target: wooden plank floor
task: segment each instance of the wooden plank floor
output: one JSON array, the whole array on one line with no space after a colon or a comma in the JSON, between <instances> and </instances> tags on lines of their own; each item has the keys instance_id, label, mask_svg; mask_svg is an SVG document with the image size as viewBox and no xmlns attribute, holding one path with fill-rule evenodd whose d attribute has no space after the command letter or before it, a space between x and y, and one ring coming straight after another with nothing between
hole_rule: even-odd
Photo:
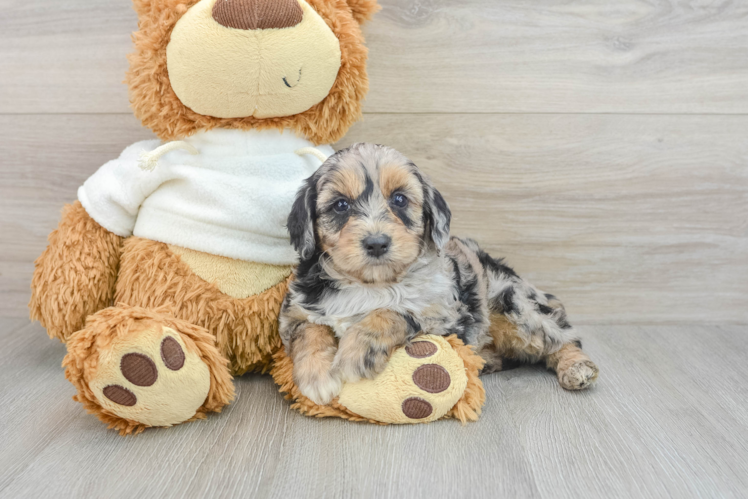
<instances>
[{"instance_id":1,"label":"wooden plank floor","mask_svg":"<svg viewBox=\"0 0 748 500\"><path fill-rule=\"evenodd\" d=\"M474 237L492 254L507 257L510 264L536 285L561 297L575 323L748 322L748 210L748 116L560 115L387 114L366 116L337 146L364 140L392 145L405 153L430 175L454 211L452 234ZM0 171L0 315L26 317L33 260L45 248L48 234L56 226L62 205L76 199L76 190L99 165L118 155L124 145L152 136L130 115L0 115L0 132L15 138L0 144L4 167ZM38 137L48 138L40 148Z\"/></svg>"},{"instance_id":2,"label":"wooden plank floor","mask_svg":"<svg viewBox=\"0 0 748 500\"><path fill-rule=\"evenodd\" d=\"M745 497L748 493L748 392L746 388L745 339L748 327L592 326L581 327L586 349L603 369L598 385L588 392L572 393L561 390L552 375L538 367L527 367L483 377L488 399L481 421L463 427L454 421L440 421L430 425L382 427L333 419L317 420L293 413L268 376L246 376L237 380L237 401L219 416L169 429L153 429L126 439L107 429L70 399L74 391L59 369L65 346L48 339L40 326L21 319L0 319L0 419L0 497L17 497L609 497Z\"/></svg>"},{"instance_id":3,"label":"wooden plank floor","mask_svg":"<svg viewBox=\"0 0 748 500\"><path fill-rule=\"evenodd\" d=\"M483 378L489 396L481 422L463 427L451 421L416 427L383 427L305 418L289 410L269 377L249 376L236 380L238 400L222 414L204 421L124 439L105 428L70 399L74 392L59 366L65 350L26 319L31 271L65 203L75 200L77 186L133 141L154 137L131 114L123 80L136 19L129 0L0 0L0 261L0 497L168 497L472 497L748 497L748 393L747 380L748 289L748 2L737 0L460 0L379 0L384 8L364 29L370 51L370 89L363 118L337 146L368 140L398 147L429 173L453 207L455 234L474 236L539 286L560 295L585 338L585 346L603 370L598 387L583 394L565 393L547 372L532 366Z\"/></svg>"},{"instance_id":4,"label":"wooden plank floor","mask_svg":"<svg viewBox=\"0 0 748 500\"><path fill-rule=\"evenodd\" d=\"M490 252L505 256L530 280L562 297L576 323L748 323L748 98L748 2L677 0L539 0L520 2L509 0L381 0L383 10L363 28L369 45L371 86L363 118L337 146L364 140L396 146L430 174L453 208L455 234L476 237ZM132 117L123 78L136 19L129 1L93 0L0 0L0 155L0 317L26 317L32 263L45 247L47 234L56 226L62 205L76 199L76 189L88 176L134 141L154 136Z\"/></svg>"}]
</instances>

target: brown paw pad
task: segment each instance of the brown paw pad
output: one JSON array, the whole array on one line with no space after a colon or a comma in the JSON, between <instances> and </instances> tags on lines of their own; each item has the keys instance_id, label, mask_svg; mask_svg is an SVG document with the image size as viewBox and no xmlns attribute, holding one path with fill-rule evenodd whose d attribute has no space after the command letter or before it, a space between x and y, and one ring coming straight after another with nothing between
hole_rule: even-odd
<instances>
[{"instance_id":1,"label":"brown paw pad","mask_svg":"<svg viewBox=\"0 0 748 500\"><path fill-rule=\"evenodd\" d=\"M185 360L185 354L178 342L172 337L166 336L162 342L160 350L162 359L167 368L173 371L178 371L184 366Z\"/></svg>"},{"instance_id":2,"label":"brown paw pad","mask_svg":"<svg viewBox=\"0 0 748 500\"><path fill-rule=\"evenodd\" d=\"M121 357L120 368L122 374L128 381L137 386L144 387L148 387L154 384L158 378L158 371L154 362L146 355L138 353L128 353Z\"/></svg>"},{"instance_id":3,"label":"brown paw pad","mask_svg":"<svg viewBox=\"0 0 748 500\"><path fill-rule=\"evenodd\" d=\"M438 349L436 345L430 342L426 341L417 341L407 346L405 349L406 352L410 357L419 359L429 357L435 354Z\"/></svg>"},{"instance_id":4,"label":"brown paw pad","mask_svg":"<svg viewBox=\"0 0 748 500\"><path fill-rule=\"evenodd\" d=\"M117 404L130 407L135 405L138 402L136 397L130 390L118 385L109 385L103 389L103 393L108 399Z\"/></svg>"},{"instance_id":5,"label":"brown paw pad","mask_svg":"<svg viewBox=\"0 0 748 500\"><path fill-rule=\"evenodd\" d=\"M413 374L412 378L414 383L421 389L430 393L439 393L444 391L450 386L451 378L446 369L441 366L434 364L427 364L418 368Z\"/></svg>"},{"instance_id":6,"label":"brown paw pad","mask_svg":"<svg viewBox=\"0 0 748 500\"><path fill-rule=\"evenodd\" d=\"M427 401L421 398L415 397L411 397L402 402L402 412L408 417L412 419L422 419L431 415L433 411L432 405Z\"/></svg>"}]
</instances>

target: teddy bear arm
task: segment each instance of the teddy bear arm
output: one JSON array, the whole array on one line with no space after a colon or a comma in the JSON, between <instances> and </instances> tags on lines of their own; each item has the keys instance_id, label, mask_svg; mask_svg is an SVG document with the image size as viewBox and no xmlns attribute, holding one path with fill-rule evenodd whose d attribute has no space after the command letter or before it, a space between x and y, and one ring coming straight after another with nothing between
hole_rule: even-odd
<instances>
[{"instance_id":1,"label":"teddy bear arm","mask_svg":"<svg viewBox=\"0 0 748 500\"><path fill-rule=\"evenodd\" d=\"M29 305L31 318L39 321L47 330L49 336L65 342L75 332L84 327L86 317L110 305L113 300L123 238L105 229L90 217L79 201L65 206L59 226L48 237L49 245L36 261L31 285L32 293Z\"/></svg>"}]
</instances>

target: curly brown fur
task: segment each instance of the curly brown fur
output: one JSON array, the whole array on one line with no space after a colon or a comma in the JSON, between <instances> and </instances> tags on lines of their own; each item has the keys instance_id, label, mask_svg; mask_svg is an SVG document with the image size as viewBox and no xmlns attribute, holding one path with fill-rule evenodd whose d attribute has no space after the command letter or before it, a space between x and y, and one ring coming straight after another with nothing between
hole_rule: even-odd
<instances>
[{"instance_id":1,"label":"curly brown fur","mask_svg":"<svg viewBox=\"0 0 748 500\"><path fill-rule=\"evenodd\" d=\"M139 18L139 30L132 35L136 51L129 56L130 66L126 79L129 88L131 105L137 117L162 140L174 140L217 127L240 129L291 129L317 144L335 143L361 115L362 101L368 90L368 78L366 69L367 51L357 18L362 19L372 15L376 4L370 0L352 0L351 5L355 9L356 19L345 0L308 0L309 5L323 18L339 40L341 53L341 66L334 84L326 98L306 111L293 116L262 119L251 117L225 119L201 115L191 110L179 100L171 86L167 69L166 48L172 31L177 22L198 0L135 0L134 5Z\"/></svg>"},{"instance_id":2,"label":"curly brown fur","mask_svg":"<svg viewBox=\"0 0 748 500\"><path fill-rule=\"evenodd\" d=\"M163 243L131 236L124 243L119 276L116 288L116 301L150 309L168 306L175 317L206 329L214 336L216 346L230 361L230 370L235 376L251 371L267 372L272 361L272 355L281 345L278 333L278 316L290 278L260 294L243 299L236 299L221 292L215 285L206 282L194 274L186 264Z\"/></svg>"},{"instance_id":3,"label":"curly brown fur","mask_svg":"<svg viewBox=\"0 0 748 500\"><path fill-rule=\"evenodd\" d=\"M96 374L99 361L99 352L106 349L113 342L128 336L135 326L143 322L152 322L176 330L191 342L191 347L199 353L201 359L210 369L210 389L205 402L190 420L203 419L208 412L219 412L234 399L234 388L229 374L226 368L228 362L216 349L213 336L206 329L172 317L168 307L151 310L120 304L104 309L89 317L85 328L71 337L67 344L68 353L63 360L66 377L76 387L78 394L72 398L83 404L84 408L112 428L116 429L123 435L142 432L148 426L135 421L122 418L103 408L90 388L90 382Z\"/></svg>"},{"instance_id":4,"label":"curly brown fur","mask_svg":"<svg viewBox=\"0 0 748 500\"><path fill-rule=\"evenodd\" d=\"M482 411L482 408L485 402L485 389L479 378L479 376L485 364L484 360L471 349L470 346L466 346L456 335L450 335L445 338L462 359L465 366L468 379L467 386L465 391L460 399L446 414L444 418L454 418L459 420L464 424L469 421L477 421Z\"/></svg>"},{"instance_id":5,"label":"curly brown fur","mask_svg":"<svg viewBox=\"0 0 748 500\"><path fill-rule=\"evenodd\" d=\"M544 362L557 371L561 385L568 389L585 389L597 376L597 367L575 346L578 340L558 299L531 286L500 260L492 258L471 239L448 238L451 214L444 199L412 162L393 149L373 144L356 144L328 159L300 190L288 222L291 239L302 259L281 312L280 335L286 347L299 331L298 324L329 325L340 341L332 368L346 367L346 374L374 377L393 349L408 342L417 332L440 335L455 334L486 361L485 372L502 370L506 361L528 363ZM395 327L371 328L370 316L385 310L401 319ZM368 351L383 346L374 357Z\"/></svg>"},{"instance_id":6,"label":"curly brown fur","mask_svg":"<svg viewBox=\"0 0 748 500\"><path fill-rule=\"evenodd\" d=\"M50 337L66 342L73 333L83 328L87 316L110 305L113 301L122 245L122 238L104 229L90 217L80 203L76 202L65 206L58 228L48 235L49 245L35 262L35 268L31 284L32 293L29 305L31 319L40 321Z\"/></svg>"}]
</instances>

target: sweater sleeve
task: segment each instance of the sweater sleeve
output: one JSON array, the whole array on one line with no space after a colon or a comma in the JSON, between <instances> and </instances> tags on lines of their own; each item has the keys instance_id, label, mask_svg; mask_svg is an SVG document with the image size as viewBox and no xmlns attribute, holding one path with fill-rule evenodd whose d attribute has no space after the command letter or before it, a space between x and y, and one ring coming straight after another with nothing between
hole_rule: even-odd
<instances>
[{"instance_id":1,"label":"sweater sleeve","mask_svg":"<svg viewBox=\"0 0 748 500\"><path fill-rule=\"evenodd\" d=\"M119 236L126 237L131 236L141 204L165 179L164 168L153 171L144 171L138 165L141 153L152 151L161 144L159 140L149 140L136 143L125 149L118 159L110 161L97 170L78 190L78 198L88 214L100 225L109 231Z\"/></svg>"}]
</instances>

